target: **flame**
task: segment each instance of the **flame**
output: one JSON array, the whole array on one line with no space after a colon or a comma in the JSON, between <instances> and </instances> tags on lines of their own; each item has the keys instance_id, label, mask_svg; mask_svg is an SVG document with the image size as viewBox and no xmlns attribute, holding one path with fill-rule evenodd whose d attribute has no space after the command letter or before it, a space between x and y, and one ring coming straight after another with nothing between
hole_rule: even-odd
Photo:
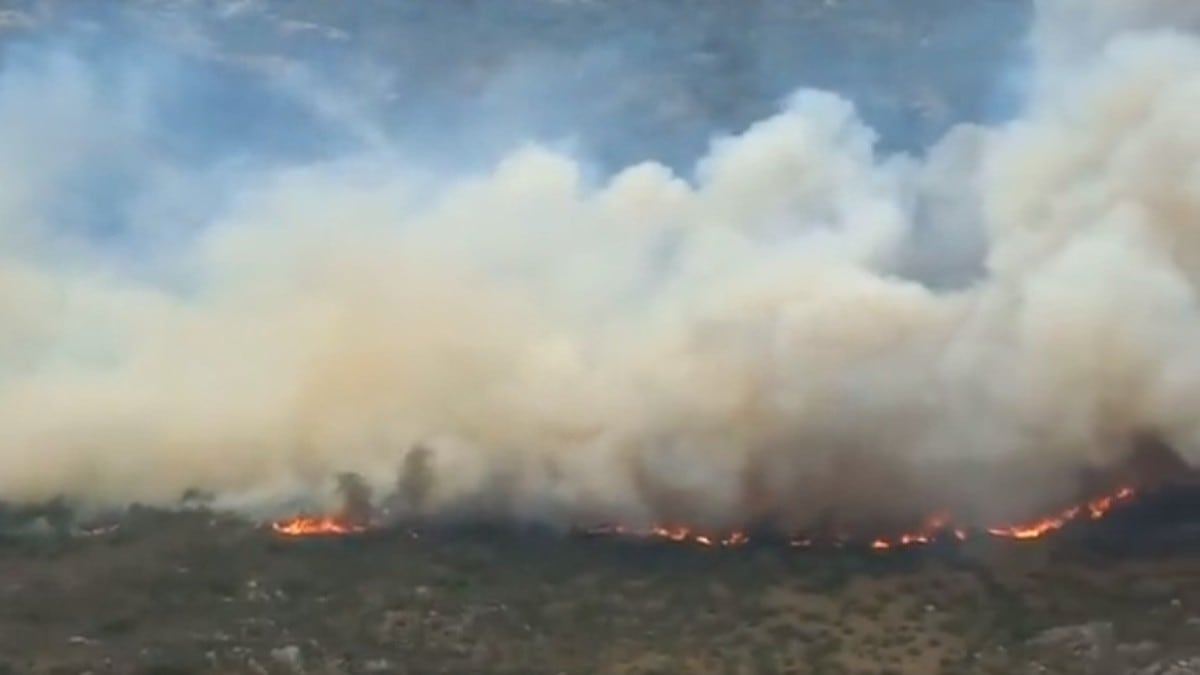
<instances>
[{"instance_id":1,"label":"flame","mask_svg":"<svg viewBox=\"0 0 1200 675\"><path fill-rule=\"evenodd\" d=\"M1131 500L1137 492L1131 487L1124 486L1111 493L1065 509L1057 513L1024 523L998 525L985 528L981 531L997 538L1028 540L1041 538L1084 516L1091 520L1100 520L1119 504ZM699 532L685 526L656 526L640 530L621 526L606 525L586 530L591 535L652 538L681 543L689 543L707 547L733 547L749 543L750 535L740 530L721 535ZM891 537L881 537L870 540L867 545L871 550L882 551L930 544L935 541L951 539L965 542L973 532L955 523L949 513L938 513L926 519L918 529ZM811 548L819 542L811 538L797 536L788 541L789 546L795 548ZM828 543L838 548L852 542L850 536L834 536Z\"/></svg>"},{"instance_id":2,"label":"flame","mask_svg":"<svg viewBox=\"0 0 1200 675\"><path fill-rule=\"evenodd\" d=\"M917 529L890 537L880 537L870 540L867 545L871 550L880 551L924 545L949 539L965 541L973 534L981 532L993 537L1017 540L1032 540L1044 537L1079 519L1100 520L1119 504L1131 500L1137 493L1132 487L1124 486L1111 493L1064 509L1056 513L1023 523L995 525L978 530L970 530L955 523L949 513L939 513L929 517ZM703 531L682 525L657 525L641 529L618 525L603 525L582 531L592 536L613 536L654 539L714 548L740 547L751 542L748 532L740 530L718 533ZM371 530L371 525L358 523L336 516L298 516L272 523L271 527L275 532L288 537L324 536L356 534ZM838 549L853 542L849 536L840 535L819 540L796 535L787 542L790 547L805 549L827 543Z\"/></svg>"},{"instance_id":3,"label":"flame","mask_svg":"<svg viewBox=\"0 0 1200 675\"><path fill-rule=\"evenodd\" d=\"M271 527L278 534L291 537L322 536L343 535L361 533L368 529L366 525L354 523L336 516L315 516L299 515L294 517L272 523Z\"/></svg>"},{"instance_id":4,"label":"flame","mask_svg":"<svg viewBox=\"0 0 1200 675\"><path fill-rule=\"evenodd\" d=\"M1037 539L1062 528L1068 523L1077 519L1086 514L1090 520L1100 520L1117 504L1130 500L1136 493L1134 489L1129 487L1122 487L1115 493L1094 499L1082 504L1073 506L1053 515L1026 523L987 528L988 534L998 537L1024 540Z\"/></svg>"},{"instance_id":5,"label":"flame","mask_svg":"<svg viewBox=\"0 0 1200 675\"><path fill-rule=\"evenodd\" d=\"M888 550L894 548L928 544L944 537L949 536L961 541L966 539L967 533L965 529L951 526L952 520L949 514L940 513L927 518L919 530L901 534L893 538L878 538L871 541L870 548L874 550Z\"/></svg>"}]
</instances>

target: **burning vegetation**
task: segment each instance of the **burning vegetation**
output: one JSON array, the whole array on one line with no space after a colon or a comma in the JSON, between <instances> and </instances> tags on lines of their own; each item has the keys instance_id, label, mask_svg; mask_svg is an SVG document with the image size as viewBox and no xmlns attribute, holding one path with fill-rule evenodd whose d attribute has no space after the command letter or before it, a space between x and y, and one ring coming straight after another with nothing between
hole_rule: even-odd
<instances>
[{"instance_id":1,"label":"burning vegetation","mask_svg":"<svg viewBox=\"0 0 1200 675\"><path fill-rule=\"evenodd\" d=\"M341 516L310 516L301 514L291 518L273 522L272 529L281 535L295 537L316 536L347 535L365 532L369 529L368 525L355 523Z\"/></svg>"},{"instance_id":2,"label":"burning vegetation","mask_svg":"<svg viewBox=\"0 0 1200 675\"><path fill-rule=\"evenodd\" d=\"M999 524L985 527L971 527L956 521L950 514L942 513L927 517L920 528L890 536L863 539L844 534L829 536L792 536L787 539L788 545L795 548L810 548L825 545L835 547L862 545L878 551L931 544L940 541L964 541L972 537L987 536L1001 539L1022 540L1040 539L1058 531L1074 521L1102 519L1120 505L1133 500L1139 492L1131 486L1122 486L1109 493L1066 508L1061 511L1023 522ZM650 539L707 547L731 548L746 545L752 541L751 532L737 529L719 534L684 525L656 525L645 529L618 525L603 525L575 531L590 536ZM272 530L281 536L294 538L340 536L360 534L383 527L368 520L345 515L311 515L301 514L271 523Z\"/></svg>"}]
</instances>

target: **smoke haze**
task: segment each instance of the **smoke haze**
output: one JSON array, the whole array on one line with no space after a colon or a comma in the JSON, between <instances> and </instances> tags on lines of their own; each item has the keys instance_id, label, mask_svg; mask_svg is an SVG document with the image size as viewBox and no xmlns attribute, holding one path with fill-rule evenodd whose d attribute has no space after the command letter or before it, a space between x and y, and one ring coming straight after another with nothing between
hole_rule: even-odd
<instances>
[{"instance_id":1,"label":"smoke haze","mask_svg":"<svg viewBox=\"0 0 1200 675\"><path fill-rule=\"evenodd\" d=\"M5 60L0 80L0 289L0 498L29 502L63 495L86 504L173 503L190 488L214 493L226 504L261 512L334 499L338 474L357 473L381 495L401 489L400 507L424 515L477 512L555 522L683 520L721 526L767 521L798 530L830 515L850 522L948 508L981 517L1020 512L1075 493L1079 471L1121 462L1135 433L1154 432L1191 464L1200 463L1200 304L1200 36L1200 11L1184 0L1045 0L1037 4L1025 98L1011 122L957 126L920 154L886 154L851 102L833 93L800 90L774 115L719 140L687 170L651 162L605 171L552 144L525 143L487 167L451 170L392 138L367 107L297 73L280 79L305 109L304 153L230 152L192 163L166 160L160 149L175 143L203 155L179 98L166 97L177 65L93 64L73 50L38 46Z\"/></svg>"}]
</instances>

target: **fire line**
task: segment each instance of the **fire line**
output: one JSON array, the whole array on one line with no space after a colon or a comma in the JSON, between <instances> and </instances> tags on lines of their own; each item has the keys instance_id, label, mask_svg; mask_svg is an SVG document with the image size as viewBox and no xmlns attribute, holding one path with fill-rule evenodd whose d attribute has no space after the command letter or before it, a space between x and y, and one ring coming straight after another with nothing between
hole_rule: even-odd
<instances>
[{"instance_id":1,"label":"fire line","mask_svg":"<svg viewBox=\"0 0 1200 675\"><path fill-rule=\"evenodd\" d=\"M366 525L354 523L336 516L315 516L300 515L272 523L272 529L281 535L293 537L342 535L361 533L370 528Z\"/></svg>"},{"instance_id":2,"label":"fire line","mask_svg":"<svg viewBox=\"0 0 1200 675\"><path fill-rule=\"evenodd\" d=\"M1100 520L1119 504L1130 501L1138 493L1131 487L1125 486L1109 494L1077 504L1056 513L1025 522L995 525L973 531L956 524L949 514L937 514L926 519L919 529L894 536L876 538L866 543L871 550L881 551L924 545L950 539L963 541L975 534L982 534L996 538L1016 540L1033 540L1042 538L1077 520ZM583 530L587 535L654 539L714 548L728 548L741 546L750 542L749 533L739 530L718 534L704 532L685 526L661 525L643 529L614 525L606 525ZM293 538L360 534L374 528L371 524L360 523L334 515L315 516L303 514L271 523L272 530L281 536ZM817 544L814 540L803 537L794 537L787 543L794 548L809 548ZM849 537L836 537L832 543L838 547L850 543Z\"/></svg>"}]
</instances>

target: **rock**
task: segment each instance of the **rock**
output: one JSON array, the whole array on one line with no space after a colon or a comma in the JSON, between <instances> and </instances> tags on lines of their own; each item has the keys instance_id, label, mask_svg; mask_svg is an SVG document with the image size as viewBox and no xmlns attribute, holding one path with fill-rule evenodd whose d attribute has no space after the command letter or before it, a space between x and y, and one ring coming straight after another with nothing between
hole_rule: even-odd
<instances>
[{"instance_id":1,"label":"rock","mask_svg":"<svg viewBox=\"0 0 1200 675\"><path fill-rule=\"evenodd\" d=\"M277 663L284 666L293 672L299 673L304 671L300 647L293 645L289 645L277 649L273 649L270 653L271 658Z\"/></svg>"},{"instance_id":2,"label":"rock","mask_svg":"<svg viewBox=\"0 0 1200 675\"><path fill-rule=\"evenodd\" d=\"M363 665L361 670L365 673L387 673L394 672L393 664L388 659L375 659L367 661Z\"/></svg>"},{"instance_id":3,"label":"rock","mask_svg":"<svg viewBox=\"0 0 1200 675\"><path fill-rule=\"evenodd\" d=\"M1114 627L1110 622L1092 622L1087 624L1057 627L1046 630L1028 641L1027 646L1038 652L1040 662L1066 663L1074 664L1073 670L1083 673L1103 673L1108 671L1115 651Z\"/></svg>"},{"instance_id":4,"label":"rock","mask_svg":"<svg viewBox=\"0 0 1200 675\"><path fill-rule=\"evenodd\" d=\"M1175 659L1156 663L1130 673L1130 675L1200 675L1200 656L1194 656L1189 658Z\"/></svg>"},{"instance_id":5,"label":"rock","mask_svg":"<svg viewBox=\"0 0 1200 675\"><path fill-rule=\"evenodd\" d=\"M1142 641L1135 643L1124 643L1116 646L1115 651L1124 663L1131 663L1137 665L1143 665L1159 654L1162 648L1161 644L1151 641Z\"/></svg>"}]
</instances>

